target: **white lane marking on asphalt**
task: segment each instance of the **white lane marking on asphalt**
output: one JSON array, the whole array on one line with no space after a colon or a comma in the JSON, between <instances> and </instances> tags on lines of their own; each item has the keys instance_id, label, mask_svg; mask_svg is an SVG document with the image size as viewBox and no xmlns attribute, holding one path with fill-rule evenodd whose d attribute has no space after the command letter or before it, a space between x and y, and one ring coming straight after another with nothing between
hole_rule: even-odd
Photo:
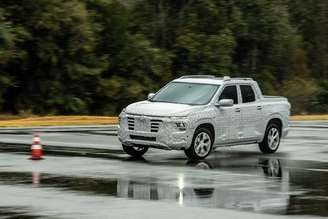
<instances>
[{"instance_id":1,"label":"white lane marking on asphalt","mask_svg":"<svg viewBox=\"0 0 328 219\"><path fill-rule=\"evenodd\" d=\"M328 169L304 169L306 170L313 171L324 172L328 172Z\"/></svg>"},{"instance_id":2,"label":"white lane marking on asphalt","mask_svg":"<svg viewBox=\"0 0 328 219\"><path fill-rule=\"evenodd\" d=\"M92 147L96 146L98 147L102 147L102 149L107 148L108 149L109 145L101 144L90 144L75 142L77 143L72 143L57 141L43 141L42 144L45 145L60 147L61 146L77 146L75 147L82 146L87 146ZM2 138L0 140L1 143L15 143L24 144L28 144L30 143L24 140L19 140L4 138L6 139ZM110 145L110 147L111 146L115 146L120 147L119 145Z\"/></svg>"}]
</instances>

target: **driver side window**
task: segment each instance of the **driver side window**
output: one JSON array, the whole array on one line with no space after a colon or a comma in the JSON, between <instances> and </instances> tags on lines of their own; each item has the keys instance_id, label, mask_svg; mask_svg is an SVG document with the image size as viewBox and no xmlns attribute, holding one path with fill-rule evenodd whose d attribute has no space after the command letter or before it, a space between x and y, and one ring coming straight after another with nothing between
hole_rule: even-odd
<instances>
[{"instance_id":1,"label":"driver side window","mask_svg":"<svg viewBox=\"0 0 328 219\"><path fill-rule=\"evenodd\" d=\"M233 86L229 86L225 87L221 94L219 98L219 100L224 99L232 99L234 103L234 104L238 104L238 99L237 88L234 84Z\"/></svg>"}]
</instances>

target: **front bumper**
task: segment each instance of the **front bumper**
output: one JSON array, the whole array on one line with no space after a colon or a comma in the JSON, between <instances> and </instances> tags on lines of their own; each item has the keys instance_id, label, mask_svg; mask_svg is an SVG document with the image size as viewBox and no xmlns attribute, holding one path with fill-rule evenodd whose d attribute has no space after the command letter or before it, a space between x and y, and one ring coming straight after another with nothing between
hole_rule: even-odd
<instances>
[{"instance_id":1,"label":"front bumper","mask_svg":"<svg viewBox=\"0 0 328 219\"><path fill-rule=\"evenodd\" d=\"M118 131L118 135L119 141L123 144L127 146L148 146L154 148L169 150L180 150L188 148L191 144L192 138L192 131L188 128L184 131L180 131L175 127L173 126L171 121L163 120L157 132L153 132L149 129L145 128L147 130L139 130L136 125L134 130L130 130L126 118L121 118L121 119ZM154 118L146 118L150 120Z\"/></svg>"}]
</instances>

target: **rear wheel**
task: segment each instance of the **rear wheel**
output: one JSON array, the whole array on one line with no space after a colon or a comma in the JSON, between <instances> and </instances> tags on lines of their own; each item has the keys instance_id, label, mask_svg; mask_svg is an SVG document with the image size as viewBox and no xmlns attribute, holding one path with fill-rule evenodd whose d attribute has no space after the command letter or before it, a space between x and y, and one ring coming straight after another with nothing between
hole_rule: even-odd
<instances>
[{"instance_id":1,"label":"rear wheel","mask_svg":"<svg viewBox=\"0 0 328 219\"><path fill-rule=\"evenodd\" d=\"M263 141L260 144L259 142L259 147L262 152L265 153L273 153L277 151L279 147L280 144L281 134L280 126L274 123L270 123L267 127Z\"/></svg>"},{"instance_id":2,"label":"rear wheel","mask_svg":"<svg viewBox=\"0 0 328 219\"><path fill-rule=\"evenodd\" d=\"M146 146L130 146L122 145L123 150L128 154L133 157L141 157L148 151L148 147Z\"/></svg>"},{"instance_id":3,"label":"rear wheel","mask_svg":"<svg viewBox=\"0 0 328 219\"><path fill-rule=\"evenodd\" d=\"M191 145L189 148L185 150L185 153L188 158L194 160L198 160L206 158L210 153L212 151L213 143L213 136L210 130L204 127L200 127L202 128L199 128L195 131Z\"/></svg>"}]
</instances>

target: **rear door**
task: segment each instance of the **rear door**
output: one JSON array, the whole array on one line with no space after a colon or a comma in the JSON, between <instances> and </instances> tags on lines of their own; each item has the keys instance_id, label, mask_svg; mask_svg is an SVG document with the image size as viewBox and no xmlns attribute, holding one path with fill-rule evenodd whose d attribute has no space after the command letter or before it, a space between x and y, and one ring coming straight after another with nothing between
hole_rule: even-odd
<instances>
[{"instance_id":1,"label":"rear door","mask_svg":"<svg viewBox=\"0 0 328 219\"><path fill-rule=\"evenodd\" d=\"M241 114L241 119L242 139L243 141L247 141L256 140L260 139L262 134L259 131L259 126L261 126L263 117L262 112L262 105L261 107L260 101L256 96L255 90L251 84L243 84L239 85L240 94L242 103L240 104Z\"/></svg>"}]
</instances>

